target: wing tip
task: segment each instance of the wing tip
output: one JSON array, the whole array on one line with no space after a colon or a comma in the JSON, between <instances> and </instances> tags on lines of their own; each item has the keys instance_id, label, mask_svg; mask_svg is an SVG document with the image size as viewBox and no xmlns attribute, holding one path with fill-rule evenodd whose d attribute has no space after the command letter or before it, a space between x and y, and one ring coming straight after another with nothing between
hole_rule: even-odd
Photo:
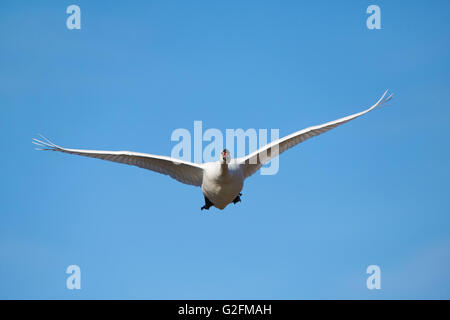
<instances>
[{"instance_id":1,"label":"wing tip","mask_svg":"<svg viewBox=\"0 0 450 320\"><path fill-rule=\"evenodd\" d=\"M393 99L394 95L393 93L390 93L388 96L389 90L388 88L383 94L380 99L376 102L376 104L372 106L369 110L371 110L380 107L384 105L388 102Z\"/></svg>"},{"instance_id":2,"label":"wing tip","mask_svg":"<svg viewBox=\"0 0 450 320\"><path fill-rule=\"evenodd\" d=\"M60 147L41 134L38 134L39 138L40 136L42 140L36 138L32 138L32 143L38 146L40 148L35 148L35 150L41 151L45 151L52 150L52 151L60 149Z\"/></svg>"}]
</instances>

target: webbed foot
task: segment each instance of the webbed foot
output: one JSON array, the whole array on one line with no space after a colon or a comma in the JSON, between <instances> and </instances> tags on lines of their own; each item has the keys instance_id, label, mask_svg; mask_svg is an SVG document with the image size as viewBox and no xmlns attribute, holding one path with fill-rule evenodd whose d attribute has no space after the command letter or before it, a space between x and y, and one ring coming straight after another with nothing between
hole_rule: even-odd
<instances>
[{"instance_id":1,"label":"webbed foot","mask_svg":"<svg viewBox=\"0 0 450 320\"><path fill-rule=\"evenodd\" d=\"M205 205L201 207L201 210L209 210L210 207L214 205L213 204L206 196L204 197L205 201Z\"/></svg>"},{"instance_id":2,"label":"webbed foot","mask_svg":"<svg viewBox=\"0 0 450 320\"><path fill-rule=\"evenodd\" d=\"M235 204L239 202L241 202L241 200L240 196L242 196L242 193L238 193L240 194L233 200L234 205Z\"/></svg>"}]
</instances>

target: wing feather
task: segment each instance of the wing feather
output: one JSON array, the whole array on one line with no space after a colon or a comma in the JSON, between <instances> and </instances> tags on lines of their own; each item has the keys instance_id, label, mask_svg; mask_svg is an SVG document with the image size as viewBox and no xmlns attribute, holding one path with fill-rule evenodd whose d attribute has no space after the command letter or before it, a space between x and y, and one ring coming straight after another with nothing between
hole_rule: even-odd
<instances>
[{"instance_id":1,"label":"wing feather","mask_svg":"<svg viewBox=\"0 0 450 320\"><path fill-rule=\"evenodd\" d=\"M291 134L275 141L265 146L245 157L238 159L238 162L242 165L245 178L249 177L272 159L290 148L308 139L326 132L343 124L363 115L384 104L390 100L393 96L392 94L386 97L388 91L386 91L378 101L371 107L361 112L316 126L309 127Z\"/></svg>"},{"instance_id":2,"label":"wing feather","mask_svg":"<svg viewBox=\"0 0 450 320\"><path fill-rule=\"evenodd\" d=\"M42 140L37 139L33 139L33 143L39 146L38 150L46 150L55 151L105 160L120 163L131 165L150 170L167 175L183 183L196 186L201 186L203 177L203 166L198 164L169 157L149 154L126 151L109 151L93 150L71 149L58 146L46 138L42 136Z\"/></svg>"}]
</instances>

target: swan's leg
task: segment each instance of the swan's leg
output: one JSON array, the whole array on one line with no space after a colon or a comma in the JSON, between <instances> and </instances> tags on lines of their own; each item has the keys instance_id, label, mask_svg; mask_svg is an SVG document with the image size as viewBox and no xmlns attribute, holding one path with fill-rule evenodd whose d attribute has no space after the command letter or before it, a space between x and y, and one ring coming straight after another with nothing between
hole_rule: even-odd
<instances>
[{"instance_id":1,"label":"swan's leg","mask_svg":"<svg viewBox=\"0 0 450 320\"><path fill-rule=\"evenodd\" d=\"M240 196L242 196L242 193L238 193L240 194L233 200L234 205L235 204L239 202L241 202L241 200Z\"/></svg>"},{"instance_id":2,"label":"swan's leg","mask_svg":"<svg viewBox=\"0 0 450 320\"><path fill-rule=\"evenodd\" d=\"M209 210L210 207L214 205L213 204L206 196L204 196L205 200L205 205L201 207L201 210Z\"/></svg>"}]
</instances>

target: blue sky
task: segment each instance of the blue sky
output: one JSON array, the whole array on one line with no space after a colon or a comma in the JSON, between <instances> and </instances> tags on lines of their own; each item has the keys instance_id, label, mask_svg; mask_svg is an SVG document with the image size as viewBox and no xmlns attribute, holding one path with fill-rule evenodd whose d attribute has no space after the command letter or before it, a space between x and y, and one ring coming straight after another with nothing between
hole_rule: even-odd
<instances>
[{"instance_id":1,"label":"blue sky","mask_svg":"<svg viewBox=\"0 0 450 320\"><path fill-rule=\"evenodd\" d=\"M2 1L0 5L0 118L2 147L0 193L0 298L63 299L371 299L450 298L450 231L449 192L450 84L448 1L187 1ZM87 149L126 150L169 155L174 144L169 137L177 127L192 130L194 120L203 120L203 128L279 128L281 137L297 130L357 112L373 104L388 87L396 98L386 107L304 143L282 155L278 174L271 176L254 175L246 182L241 203L220 210L200 211L204 199L199 189L143 169L81 157L35 151L30 140L41 132L62 146ZM67 290L65 269L72 264L81 266L82 290ZM81 7L82 30L66 29L66 6L76 4ZM366 289L366 267L375 263L381 267L381 290ZM371 4L380 5L382 30L366 29L366 8Z\"/></svg>"}]
</instances>

